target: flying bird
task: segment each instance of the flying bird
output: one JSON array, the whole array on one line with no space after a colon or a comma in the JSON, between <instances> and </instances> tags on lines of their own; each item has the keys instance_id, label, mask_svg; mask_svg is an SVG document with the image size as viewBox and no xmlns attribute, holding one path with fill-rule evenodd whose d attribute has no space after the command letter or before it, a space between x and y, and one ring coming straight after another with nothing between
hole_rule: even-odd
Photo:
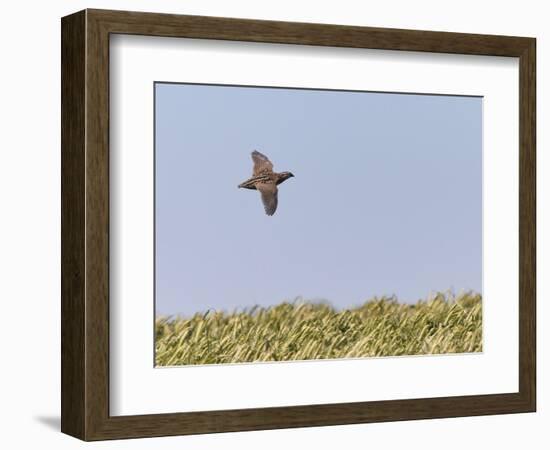
<instances>
[{"instance_id":1,"label":"flying bird","mask_svg":"<svg viewBox=\"0 0 550 450\"><path fill-rule=\"evenodd\" d=\"M254 190L259 190L265 211L268 216L272 216L276 211L278 203L278 190L277 185L294 176L291 172L283 172L279 173L273 172L273 165L267 157L261 153L255 150L251 154L254 165L253 168L253 174L251 178L238 185L238 187Z\"/></svg>"}]
</instances>

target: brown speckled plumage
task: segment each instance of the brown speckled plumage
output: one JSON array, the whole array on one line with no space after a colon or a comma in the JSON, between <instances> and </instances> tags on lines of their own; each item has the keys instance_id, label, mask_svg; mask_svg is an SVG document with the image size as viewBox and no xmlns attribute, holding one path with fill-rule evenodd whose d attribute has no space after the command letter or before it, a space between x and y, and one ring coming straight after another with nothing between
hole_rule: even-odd
<instances>
[{"instance_id":1,"label":"brown speckled plumage","mask_svg":"<svg viewBox=\"0 0 550 450\"><path fill-rule=\"evenodd\" d=\"M273 173L273 165L267 157L261 153L255 150L251 154L254 165L253 170L253 176L239 185L238 187L247 189L258 190L261 194L262 201L267 215L271 216L276 212L278 201L278 190L277 186L289 178L295 176L289 172Z\"/></svg>"}]
</instances>

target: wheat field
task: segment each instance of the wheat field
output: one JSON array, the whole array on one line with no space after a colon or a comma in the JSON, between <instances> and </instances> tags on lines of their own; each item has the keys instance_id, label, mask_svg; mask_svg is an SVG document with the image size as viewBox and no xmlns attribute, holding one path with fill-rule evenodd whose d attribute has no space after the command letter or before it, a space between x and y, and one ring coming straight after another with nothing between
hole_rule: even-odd
<instances>
[{"instance_id":1,"label":"wheat field","mask_svg":"<svg viewBox=\"0 0 550 450\"><path fill-rule=\"evenodd\" d=\"M300 360L432 354L482 352L482 299L480 294L468 293L456 296L440 293L415 304L399 303L395 297L374 298L353 309L337 310L328 304L300 301L286 302L266 308L257 307L247 310L230 312L210 311L190 317L157 317L156 324L155 358L157 366L166 366Z\"/></svg>"}]
</instances>

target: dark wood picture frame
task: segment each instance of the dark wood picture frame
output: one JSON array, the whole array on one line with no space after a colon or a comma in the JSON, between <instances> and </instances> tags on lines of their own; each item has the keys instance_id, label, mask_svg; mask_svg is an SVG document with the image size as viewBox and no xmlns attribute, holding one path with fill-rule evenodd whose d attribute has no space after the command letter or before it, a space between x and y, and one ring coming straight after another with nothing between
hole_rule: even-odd
<instances>
[{"instance_id":1,"label":"dark wood picture frame","mask_svg":"<svg viewBox=\"0 0 550 450\"><path fill-rule=\"evenodd\" d=\"M532 38L344 26L99 10L84 10L62 19L62 340L62 405L61 428L63 432L85 440L129 438L376 422L526 412L536 410L536 282L535 123L535 67L536 40ZM109 36L116 33L143 35L392 50L519 57L519 169L520 173L519 200L519 391L515 393L296 406L129 416L109 416Z\"/></svg>"}]
</instances>

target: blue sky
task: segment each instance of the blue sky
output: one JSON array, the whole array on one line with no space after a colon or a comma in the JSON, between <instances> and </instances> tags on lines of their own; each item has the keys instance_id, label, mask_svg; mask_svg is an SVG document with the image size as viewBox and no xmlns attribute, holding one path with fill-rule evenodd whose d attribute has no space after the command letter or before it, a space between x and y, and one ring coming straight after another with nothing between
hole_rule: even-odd
<instances>
[{"instance_id":1,"label":"blue sky","mask_svg":"<svg viewBox=\"0 0 550 450\"><path fill-rule=\"evenodd\" d=\"M340 309L357 305L374 296L396 295L401 302L414 302L434 291L482 290L482 98L470 97L198 85L156 83L156 110L156 314L191 314L212 309L232 310L257 304L266 306L301 297L310 300L327 300ZM279 207L273 217L265 216L258 192L236 188L238 184L252 175L251 151L256 149L269 156L276 171L292 171L295 176L279 186Z\"/></svg>"}]
</instances>

